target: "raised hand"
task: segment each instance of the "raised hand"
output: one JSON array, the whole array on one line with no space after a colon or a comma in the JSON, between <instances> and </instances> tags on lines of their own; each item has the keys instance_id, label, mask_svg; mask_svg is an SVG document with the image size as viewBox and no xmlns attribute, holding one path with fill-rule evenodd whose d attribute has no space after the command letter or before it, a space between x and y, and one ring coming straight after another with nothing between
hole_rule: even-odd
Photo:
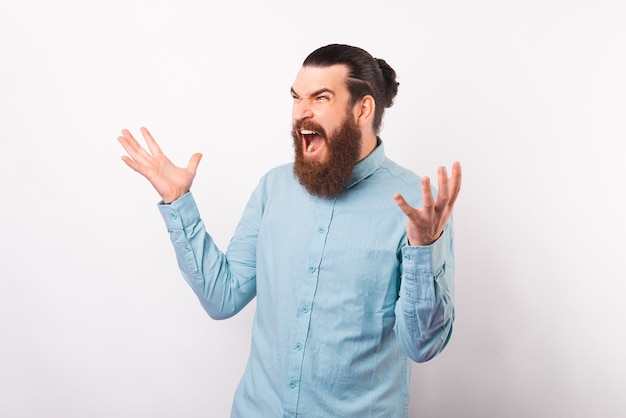
<instances>
[{"instance_id":1,"label":"raised hand","mask_svg":"<svg viewBox=\"0 0 626 418\"><path fill-rule=\"evenodd\" d=\"M423 207L418 209L410 206L400 194L394 194L395 201L408 218L407 227L407 234L410 245L419 246L429 245L438 239L442 232L453 211L453 207L461 187L461 164L457 161L452 166L452 175L448 179L446 168L442 166L438 168L438 192L436 200L434 200L429 178L423 176L421 185L422 189Z\"/></svg>"},{"instance_id":2,"label":"raised hand","mask_svg":"<svg viewBox=\"0 0 626 418\"><path fill-rule=\"evenodd\" d=\"M202 157L200 153L192 155L186 168L177 167L165 156L147 129L142 127L141 132L150 152L141 146L128 130L124 129L118 140L129 155L120 157L132 169L145 177L157 191L165 203L170 203L189 191L196 173L198 165Z\"/></svg>"}]
</instances>

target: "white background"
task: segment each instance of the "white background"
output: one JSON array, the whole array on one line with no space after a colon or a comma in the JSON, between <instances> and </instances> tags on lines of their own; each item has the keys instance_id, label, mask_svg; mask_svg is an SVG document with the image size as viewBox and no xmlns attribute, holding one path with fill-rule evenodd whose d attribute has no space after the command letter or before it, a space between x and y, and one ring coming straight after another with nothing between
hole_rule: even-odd
<instances>
[{"instance_id":1,"label":"white background","mask_svg":"<svg viewBox=\"0 0 626 418\"><path fill-rule=\"evenodd\" d=\"M626 376L624 238L626 231L623 209L626 108L626 7L622 1L390 1L236 2L110 0L106 1L0 1L0 417L226 417L248 354L253 304L229 321L213 321L206 315L180 275L151 187L120 160L123 150L116 139L121 129L147 126L174 162L183 166L194 151L204 154L193 190L208 228L224 249L250 193L265 170L292 159L289 88L304 57L319 46L335 42L355 44L388 61L396 70L401 84L396 103L387 113L382 134L389 157L423 175L434 176L438 165L462 161L465 176L455 215L457 246L457 318L451 344L437 359L413 367L411 415L423 417L625 417L624 380Z\"/></svg>"}]
</instances>

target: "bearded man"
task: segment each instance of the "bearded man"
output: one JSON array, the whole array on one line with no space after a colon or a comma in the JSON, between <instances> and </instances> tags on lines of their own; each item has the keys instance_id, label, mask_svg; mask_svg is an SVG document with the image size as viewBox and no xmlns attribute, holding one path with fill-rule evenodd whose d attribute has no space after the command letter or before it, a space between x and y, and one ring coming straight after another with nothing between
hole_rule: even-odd
<instances>
[{"instance_id":1,"label":"bearded man","mask_svg":"<svg viewBox=\"0 0 626 418\"><path fill-rule=\"evenodd\" d=\"M436 200L428 177L421 177L387 159L379 133L384 109L391 106L399 88L395 72L386 62L355 46L332 44L316 49L306 58L292 86L294 162L274 168L263 177L251 197L226 252L220 250L205 230L190 190L201 155L193 154L186 169L173 165L144 127L141 131L150 151L141 147L127 129L119 139L128 154L121 159L150 181L162 198L159 206L175 249L181 272L210 316L216 319L232 317L257 297L249 360L233 400L232 417L408 417L410 361L424 362L438 355L450 340L454 318L454 251L451 215L461 184L460 163L454 162L450 179L444 166L438 168L438 191Z\"/></svg>"}]
</instances>

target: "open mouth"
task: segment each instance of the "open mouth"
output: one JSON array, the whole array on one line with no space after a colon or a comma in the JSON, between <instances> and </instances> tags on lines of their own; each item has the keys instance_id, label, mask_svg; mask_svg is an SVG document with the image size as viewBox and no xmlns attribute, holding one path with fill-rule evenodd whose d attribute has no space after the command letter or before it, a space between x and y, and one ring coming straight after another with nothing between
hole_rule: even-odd
<instances>
[{"instance_id":1,"label":"open mouth","mask_svg":"<svg viewBox=\"0 0 626 418\"><path fill-rule=\"evenodd\" d=\"M316 131L308 129L301 129L300 131L303 141L303 148L306 153L312 153L318 150L323 147L324 143L324 138L321 134Z\"/></svg>"}]
</instances>

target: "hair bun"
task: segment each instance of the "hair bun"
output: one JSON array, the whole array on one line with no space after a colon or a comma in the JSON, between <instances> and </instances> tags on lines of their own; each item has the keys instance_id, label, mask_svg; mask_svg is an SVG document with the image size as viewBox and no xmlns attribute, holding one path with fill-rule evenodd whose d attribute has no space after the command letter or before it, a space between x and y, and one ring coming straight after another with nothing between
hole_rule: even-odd
<instances>
[{"instance_id":1,"label":"hair bun","mask_svg":"<svg viewBox=\"0 0 626 418\"><path fill-rule=\"evenodd\" d=\"M379 58L375 58L382 73L383 77L386 87L386 94L384 98L385 102L384 103L385 108L391 107L396 96L397 95L399 83L396 80L396 73L390 65L383 59Z\"/></svg>"}]
</instances>

